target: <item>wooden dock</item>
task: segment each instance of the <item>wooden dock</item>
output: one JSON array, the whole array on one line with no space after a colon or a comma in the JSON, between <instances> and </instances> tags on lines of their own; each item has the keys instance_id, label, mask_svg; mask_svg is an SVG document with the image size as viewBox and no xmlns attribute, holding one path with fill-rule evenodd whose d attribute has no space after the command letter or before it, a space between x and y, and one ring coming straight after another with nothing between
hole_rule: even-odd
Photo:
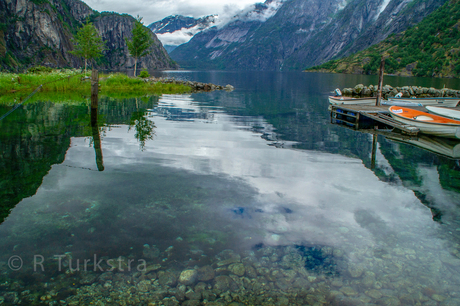
<instances>
[{"instance_id":1,"label":"wooden dock","mask_svg":"<svg viewBox=\"0 0 460 306\"><path fill-rule=\"evenodd\" d=\"M417 127L400 123L391 117L388 110L389 106L350 105L330 105L331 117L331 122L334 123L342 124L355 129L360 129L374 127L393 130L396 129L405 134L413 136L417 135L419 131Z\"/></svg>"}]
</instances>

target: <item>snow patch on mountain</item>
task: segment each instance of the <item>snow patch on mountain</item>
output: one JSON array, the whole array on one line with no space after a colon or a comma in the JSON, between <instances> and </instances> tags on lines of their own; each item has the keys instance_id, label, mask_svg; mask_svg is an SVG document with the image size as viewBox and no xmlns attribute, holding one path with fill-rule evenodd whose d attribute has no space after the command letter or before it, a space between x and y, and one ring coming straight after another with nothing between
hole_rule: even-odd
<instances>
[{"instance_id":1,"label":"snow patch on mountain","mask_svg":"<svg viewBox=\"0 0 460 306\"><path fill-rule=\"evenodd\" d=\"M179 15L175 15L173 16L169 16L160 21L153 23L148 26L157 36L164 46L168 45L171 46L176 46L188 42L194 35L215 25L218 20L218 15L212 15L206 16L196 19L191 17L187 17Z\"/></svg>"},{"instance_id":2,"label":"snow patch on mountain","mask_svg":"<svg viewBox=\"0 0 460 306\"><path fill-rule=\"evenodd\" d=\"M187 42L196 34L208 28L208 27L204 28L203 26L199 24L195 26L190 28L182 28L179 30L172 32L168 32L160 34L158 33L156 34L159 39L162 43L164 45L179 45ZM214 23L211 25L210 23L210 27L214 25Z\"/></svg>"},{"instance_id":3,"label":"snow patch on mountain","mask_svg":"<svg viewBox=\"0 0 460 306\"><path fill-rule=\"evenodd\" d=\"M382 4L379 9L379 11L376 16L375 19L376 21L380 15L386 8L390 2L392 0L384 0Z\"/></svg>"},{"instance_id":4,"label":"snow patch on mountain","mask_svg":"<svg viewBox=\"0 0 460 306\"><path fill-rule=\"evenodd\" d=\"M197 19L178 15L174 16L169 16L162 20L151 24L149 27L157 36L164 46L177 46L186 43L196 34L213 27L220 29L230 23L238 21L245 22L263 22L275 15L286 0L268 0L263 3L258 3L250 5L243 9L236 9L228 6L224 14L207 16Z\"/></svg>"},{"instance_id":5,"label":"snow patch on mountain","mask_svg":"<svg viewBox=\"0 0 460 306\"><path fill-rule=\"evenodd\" d=\"M264 3L258 3L252 4L241 10L232 10L229 6L226 14L219 16L219 22L215 24L219 29L222 28L228 24L236 21L249 22L253 21L264 22L275 15L286 0L268 0Z\"/></svg>"}]
</instances>

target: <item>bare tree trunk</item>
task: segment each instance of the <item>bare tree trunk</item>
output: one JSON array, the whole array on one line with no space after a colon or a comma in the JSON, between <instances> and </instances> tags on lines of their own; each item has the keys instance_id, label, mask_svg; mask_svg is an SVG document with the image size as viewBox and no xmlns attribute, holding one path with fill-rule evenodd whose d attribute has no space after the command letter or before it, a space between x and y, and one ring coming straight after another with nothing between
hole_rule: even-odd
<instances>
[{"instance_id":1,"label":"bare tree trunk","mask_svg":"<svg viewBox=\"0 0 460 306\"><path fill-rule=\"evenodd\" d=\"M85 57L85 76L87 72L87 60Z\"/></svg>"},{"instance_id":2,"label":"bare tree trunk","mask_svg":"<svg viewBox=\"0 0 460 306\"><path fill-rule=\"evenodd\" d=\"M133 59L135 60L134 71L134 77L136 77L137 65L137 58Z\"/></svg>"}]
</instances>

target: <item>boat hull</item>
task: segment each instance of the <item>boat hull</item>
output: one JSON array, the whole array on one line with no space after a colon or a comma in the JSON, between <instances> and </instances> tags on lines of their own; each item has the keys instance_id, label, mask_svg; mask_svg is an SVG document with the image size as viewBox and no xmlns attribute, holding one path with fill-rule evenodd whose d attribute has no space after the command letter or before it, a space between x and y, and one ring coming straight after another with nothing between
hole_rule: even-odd
<instances>
[{"instance_id":1,"label":"boat hull","mask_svg":"<svg viewBox=\"0 0 460 306\"><path fill-rule=\"evenodd\" d=\"M381 104L383 106L402 106L408 107L424 106L420 103L403 101L394 101L384 100L386 101L382 101Z\"/></svg>"},{"instance_id":2,"label":"boat hull","mask_svg":"<svg viewBox=\"0 0 460 306\"><path fill-rule=\"evenodd\" d=\"M376 105L376 98L354 98L339 96L329 96L329 103L333 105Z\"/></svg>"},{"instance_id":3,"label":"boat hull","mask_svg":"<svg viewBox=\"0 0 460 306\"><path fill-rule=\"evenodd\" d=\"M460 120L460 109L451 109L443 107L431 106L427 106L426 108L432 113L442 116L450 118L457 120Z\"/></svg>"},{"instance_id":4,"label":"boat hull","mask_svg":"<svg viewBox=\"0 0 460 306\"><path fill-rule=\"evenodd\" d=\"M453 159L460 159L460 140L456 140L443 137L437 137L433 136L423 135L416 140L410 139L399 139L387 136L388 139L399 142L409 144L440 155Z\"/></svg>"},{"instance_id":5,"label":"boat hull","mask_svg":"<svg viewBox=\"0 0 460 306\"><path fill-rule=\"evenodd\" d=\"M460 139L460 121L447 118L408 108L396 106L391 106L389 109L391 116L396 120L401 123L414 126L419 128L421 133L443 137L454 138ZM419 118L418 120L415 118Z\"/></svg>"},{"instance_id":6,"label":"boat hull","mask_svg":"<svg viewBox=\"0 0 460 306\"><path fill-rule=\"evenodd\" d=\"M390 97L387 101L402 102L419 103L423 105L424 106L438 106L455 107L460 102L460 98L445 98L441 97L427 98L402 98Z\"/></svg>"}]
</instances>

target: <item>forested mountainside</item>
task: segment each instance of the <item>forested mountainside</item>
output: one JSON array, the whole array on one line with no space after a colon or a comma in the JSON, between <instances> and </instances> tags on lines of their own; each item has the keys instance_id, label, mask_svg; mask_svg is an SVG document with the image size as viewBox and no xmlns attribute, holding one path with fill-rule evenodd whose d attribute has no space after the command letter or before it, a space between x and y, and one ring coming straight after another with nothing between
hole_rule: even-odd
<instances>
[{"instance_id":1,"label":"forested mountainside","mask_svg":"<svg viewBox=\"0 0 460 306\"><path fill-rule=\"evenodd\" d=\"M366 74L375 74L379 68L382 55L387 56L385 63L385 73L408 76L451 77L460 77L460 0L451 0L415 26L398 35L391 36L382 42L354 55L338 60L334 60L310 69L331 72Z\"/></svg>"},{"instance_id":2,"label":"forested mountainside","mask_svg":"<svg viewBox=\"0 0 460 306\"><path fill-rule=\"evenodd\" d=\"M0 0L0 68L6 70L22 70L35 65L42 65L52 67L80 67L82 64L81 60L68 52L74 49L72 40L77 31L83 24L88 17L94 24L102 38L106 43L107 48L102 59L98 63L98 67L107 69L130 68L134 66L134 61L129 55L125 42L125 37L130 38L135 18L128 15L122 15L114 13L98 13L81 1L77 0ZM151 33L154 42L149 55L141 59L140 66L155 69L177 68L177 64L172 61L155 34Z\"/></svg>"},{"instance_id":3,"label":"forested mountainside","mask_svg":"<svg viewBox=\"0 0 460 306\"><path fill-rule=\"evenodd\" d=\"M399 33L414 25L447 1L445 0L318 0L288 0L284 1L268 0L263 4L256 6L254 10L236 17L225 26L215 27L197 34L187 43L180 46L171 52L171 57L184 67L197 68L252 70L279 70L302 69L323 63L335 57L340 57L366 48L384 39L392 34Z\"/></svg>"}]
</instances>

